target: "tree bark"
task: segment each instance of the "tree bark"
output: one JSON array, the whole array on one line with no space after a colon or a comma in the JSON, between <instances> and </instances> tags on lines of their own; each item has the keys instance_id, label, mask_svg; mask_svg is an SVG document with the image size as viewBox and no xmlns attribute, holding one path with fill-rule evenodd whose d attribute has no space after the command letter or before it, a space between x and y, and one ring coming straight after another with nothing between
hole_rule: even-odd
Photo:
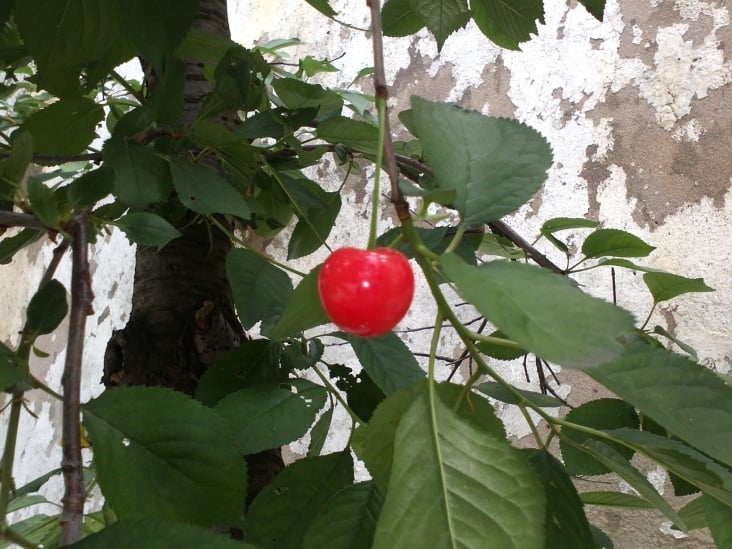
<instances>
[{"instance_id":1,"label":"tree bark","mask_svg":"<svg viewBox=\"0 0 732 549\"><path fill-rule=\"evenodd\" d=\"M161 248L137 247L131 316L125 328L114 333L107 346L102 382L108 388L127 385L166 386L193 396L201 376L210 365L229 351L239 346L246 337L235 315L232 294L226 274L225 261L231 245L227 235L203 220L195 221L191 215L180 228L184 235ZM204 77L202 63L186 59L186 78L182 124L189 127L199 114L201 101L211 90L211 85ZM249 467L249 501L284 467L278 450L246 457ZM226 0L201 0L194 28L229 36ZM222 121L231 128L236 122L236 113L226 113ZM149 75L149 87L154 88L157 76L153 72Z\"/></svg>"}]
</instances>

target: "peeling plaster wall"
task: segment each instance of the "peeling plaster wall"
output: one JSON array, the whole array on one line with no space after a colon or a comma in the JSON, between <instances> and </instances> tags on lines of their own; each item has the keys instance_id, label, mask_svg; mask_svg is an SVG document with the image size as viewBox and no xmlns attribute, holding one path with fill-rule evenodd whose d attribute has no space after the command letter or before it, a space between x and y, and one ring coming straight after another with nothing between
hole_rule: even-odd
<instances>
[{"instance_id":1,"label":"peeling plaster wall","mask_svg":"<svg viewBox=\"0 0 732 549\"><path fill-rule=\"evenodd\" d=\"M407 108L410 94L456 102L489 115L514 117L540 131L552 144L556 162L544 187L531 202L506 220L521 233L533 237L546 219L558 216L595 218L608 227L629 230L657 247L647 264L689 277L703 276L717 293L685 296L659 308L651 320L696 348L703 363L724 374L732 369L732 279L730 275L732 211L730 149L732 142L732 77L730 8L725 1L677 0L608 0L604 23L597 22L574 0L546 0L546 21L520 52L503 51L486 40L473 25L449 38L441 53L425 30L414 37L385 40L387 73L394 108ZM246 46L276 38L298 37L305 43L298 52L334 59L342 72L322 75L322 83L346 87L363 67L372 65L369 35L328 22L302 0L230 0L233 37ZM89 320L84 396L98 394L104 345L113 328L123 327L129 310L134 254L124 238L115 233L94 251L96 315ZM19 449L18 485L60 463L58 407L37 394L30 394L37 420L25 414ZM14 342L23 318L23 308L50 256L50 246L47 242L23 253L11 266L1 266L0 339ZM617 547L713 547L702 534L676 539L660 516L650 513L631 520L622 513L606 511L594 514L594 520L613 535ZM365 244L370 197L365 187L373 173L367 169L365 178L351 178L345 188L343 211L331 246ZM637 273L618 271L618 302L642 320L652 304ZM64 356L64 328L40 344L52 356L32 366L51 387L58 388ZM432 325L435 312L426 288L418 283L416 303L401 327L406 330ZM558 392L575 403L598 391L583 376L561 372ZM369 14L362 0L335 0L331 2L347 23L366 29ZM609 299L611 293L610 277L606 271L579 279L588 291ZM330 189L339 187L342 175L329 160L309 174ZM509 406L498 406L509 432L519 440L528 433L521 416ZM536 389L536 378L527 383L520 364L501 364L502 373L522 387ZM326 451L342 448L351 426L345 414L335 415L341 432L327 442ZM410 330L403 336L415 353L427 351L429 333ZM285 256L285 234L268 241L252 241L280 259ZM456 355L462 350L450 332L443 333L442 355ZM342 347L327 350L330 361L354 362ZM304 259L298 267L306 270L325 259L324 252ZM669 491L667 478L652 469L648 475L658 487ZM293 457L305 451L307 439L291 446ZM65 261L58 270L61 282L67 282L69 266ZM394 224L390 210L383 210L382 228ZM58 482L48 489L52 498L60 495ZM582 242L577 236L570 236L570 244ZM476 316L461 310L466 319Z\"/></svg>"}]
</instances>

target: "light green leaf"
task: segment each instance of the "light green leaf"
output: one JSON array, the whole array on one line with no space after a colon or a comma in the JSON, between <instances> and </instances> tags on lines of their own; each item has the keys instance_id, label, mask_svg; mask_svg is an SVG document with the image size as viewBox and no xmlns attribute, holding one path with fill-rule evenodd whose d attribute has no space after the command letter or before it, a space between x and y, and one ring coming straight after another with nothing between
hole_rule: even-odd
<instances>
[{"instance_id":1,"label":"light green leaf","mask_svg":"<svg viewBox=\"0 0 732 549\"><path fill-rule=\"evenodd\" d=\"M462 213L466 225L475 226L497 219L515 210L532 197L546 179L546 173L552 162L552 153L547 141L536 131L514 120L487 117L477 112L463 110L452 104L430 102L418 97L412 97L412 110L418 136L422 142L427 159L434 172L438 187L457 191L452 206Z\"/></svg>"},{"instance_id":2,"label":"light green leaf","mask_svg":"<svg viewBox=\"0 0 732 549\"><path fill-rule=\"evenodd\" d=\"M236 541L225 535L215 533L210 530L181 522L142 520L131 520L118 522L107 526L99 532L85 538L73 545L75 549L127 549L135 547L144 547L152 549L174 548L181 549L195 549L199 548L214 549L254 549L254 546L240 541Z\"/></svg>"},{"instance_id":3,"label":"light green leaf","mask_svg":"<svg viewBox=\"0 0 732 549\"><path fill-rule=\"evenodd\" d=\"M0 265L7 264L11 262L14 255L20 250L38 240L45 234L45 232L37 229L25 229L15 235L0 240Z\"/></svg>"},{"instance_id":4,"label":"light green leaf","mask_svg":"<svg viewBox=\"0 0 732 549\"><path fill-rule=\"evenodd\" d=\"M27 495L14 498L10 500L7 510L9 513L35 505L43 503L50 503L47 498L38 494L33 495Z\"/></svg>"},{"instance_id":5,"label":"light green leaf","mask_svg":"<svg viewBox=\"0 0 732 549\"><path fill-rule=\"evenodd\" d=\"M411 405L401 420L396 432L392 470L383 510L378 522L373 546L377 549L384 548L429 547L433 548L482 547L488 539L496 547L529 549L544 547L544 493L536 474L523 456L503 439L481 430L462 419L439 400L431 400L428 393L423 392Z\"/></svg>"},{"instance_id":6,"label":"light green leaf","mask_svg":"<svg viewBox=\"0 0 732 549\"><path fill-rule=\"evenodd\" d=\"M527 256L525 251L515 246L512 242L505 238L491 233L486 233L482 237L478 252L484 255L502 257L508 259L523 259Z\"/></svg>"},{"instance_id":7,"label":"light green leaf","mask_svg":"<svg viewBox=\"0 0 732 549\"><path fill-rule=\"evenodd\" d=\"M27 169L33 158L33 139L30 132L23 131L19 131L13 135L12 147L6 161L0 166L0 174L6 179L16 184L20 184L26 173Z\"/></svg>"},{"instance_id":8,"label":"light green leaf","mask_svg":"<svg viewBox=\"0 0 732 549\"><path fill-rule=\"evenodd\" d=\"M337 144L342 144L356 150L370 154L376 154L379 131L377 127L362 121L355 120L348 118L339 116L327 119L318 125L317 130L318 137L330 143Z\"/></svg>"},{"instance_id":9,"label":"light green leaf","mask_svg":"<svg viewBox=\"0 0 732 549\"><path fill-rule=\"evenodd\" d=\"M49 516L44 514L38 514L12 524L11 527L15 533L20 535L28 542L34 545L38 545L44 542L49 538L59 540L61 531L60 515ZM6 542L0 542L0 547L8 547L11 545ZM7 545L2 544L7 543Z\"/></svg>"},{"instance_id":10,"label":"light green leaf","mask_svg":"<svg viewBox=\"0 0 732 549\"><path fill-rule=\"evenodd\" d=\"M428 0L410 0L409 3L412 11L420 18L435 37L439 51L442 47L447 37L454 32L465 26L470 18L470 11L466 0L442 0L438 1Z\"/></svg>"},{"instance_id":11,"label":"light green leaf","mask_svg":"<svg viewBox=\"0 0 732 549\"><path fill-rule=\"evenodd\" d=\"M538 268L524 264L495 261L476 268L468 265L453 254L444 254L440 260L445 274L455 285L462 296L471 303L494 325L523 348L540 356L546 360L575 368L587 367L617 356L623 350L617 338L634 330L634 320L629 313L606 302L583 293L567 279Z\"/></svg>"},{"instance_id":12,"label":"light green leaf","mask_svg":"<svg viewBox=\"0 0 732 549\"><path fill-rule=\"evenodd\" d=\"M43 285L34 295L29 303L27 310L27 321L28 329L32 334L37 335L47 334L53 332L65 317L68 311L68 307L66 295L66 290L62 284L56 280L52 279Z\"/></svg>"},{"instance_id":13,"label":"light green leaf","mask_svg":"<svg viewBox=\"0 0 732 549\"><path fill-rule=\"evenodd\" d=\"M694 499L680 509L678 513L686 524L689 530L693 530L701 528L706 528L708 525L704 508L704 500L706 499L703 495Z\"/></svg>"},{"instance_id":14,"label":"light green leaf","mask_svg":"<svg viewBox=\"0 0 732 549\"><path fill-rule=\"evenodd\" d=\"M665 301L686 293L707 292L712 292L715 290L705 284L702 278L698 278L692 279L670 273L660 272L648 272L643 275L643 279L652 295L655 303Z\"/></svg>"},{"instance_id":15,"label":"light green leaf","mask_svg":"<svg viewBox=\"0 0 732 549\"><path fill-rule=\"evenodd\" d=\"M277 385L256 385L231 393L218 402L215 409L229 424L231 431L235 433L235 444L242 454L254 454L272 448L277 448L299 438L305 434L314 421L317 413L325 403L327 396L325 388L300 379L296 392Z\"/></svg>"},{"instance_id":16,"label":"light green leaf","mask_svg":"<svg viewBox=\"0 0 732 549\"><path fill-rule=\"evenodd\" d=\"M230 214L245 220L249 218L251 213L247 204L243 197L233 186L214 171L201 165L195 165L177 158L169 158L170 173L179 199L182 204L191 210L203 214Z\"/></svg>"},{"instance_id":17,"label":"light green leaf","mask_svg":"<svg viewBox=\"0 0 732 549\"><path fill-rule=\"evenodd\" d=\"M90 401L83 408L84 423L94 447L94 457L99 483L107 500L122 521L140 519L175 520L209 526L239 520L243 512L246 493L246 464L233 441L225 420L212 410L180 393L157 387L120 387Z\"/></svg>"},{"instance_id":18,"label":"light green leaf","mask_svg":"<svg viewBox=\"0 0 732 549\"><path fill-rule=\"evenodd\" d=\"M130 212L115 223L127 236L131 242L144 246L163 246L173 239L178 238L182 234L166 220L158 215L148 212Z\"/></svg>"},{"instance_id":19,"label":"light green leaf","mask_svg":"<svg viewBox=\"0 0 732 549\"><path fill-rule=\"evenodd\" d=\"M626 427L633 429L638 429L640 424L638 416L633 407L622 400L610 398L589 401L570 411L565 417L565 421L599 430L615 429ZM564 463L569 475L597 475L609 472L608 468L578 447L582 445L589 440L601 440L612 447L620 455L627 460L631 459L634 452L622 445L610 443L603 439L596 438L582 431L572 429L568 426L563 426L560 446Z\"/></svg>"},{"instance_id":20,"label":"light green leaf","mask_svg":"<svg viewBox=\"0 0 732 549\"><path fill-rule=\"evenodd\" d=\"M537 34L536 21L544 22L544 12L542 0L471 0L471 7L474 20L483 34L496 44L507 49L519 50L519 43L529 41L531 33Z\"/></svg>"},{"instance_id":21,"label":"light green leaf","mask_svg":"<svg viewBox=\"0 0 732 549\"><path fill-rule=\"evenodd\" d=\"M32 135L35 153L53 155L69 155L83 152L96 136L95 130L97 125L104 119L104 113L103 108L90 99L83 97L62 99L33 114L27 118L22 127Z\"/></svg>"},{"instance_id":22,"label":"light green leaf","mask_svg":"<svg viewBox=\"0 0 732 549\"><path fill-rule=\"evenodd\" d=\"M281 314L292 292L292 282L286 273L273 265L260 255L246 249L235 249L230 252L226 261L227 274L234 294L234 299L241 322L245 329L249 329L257 322L261 320L263 324L263 330L265 334Z\"/></svg>"},{"instance_id":23,"label":"light green leaf","mask_svg":"<svg viewBox=\"0 0 732 549\"><path fill-rule=\"evenodd\" d=\"M413 11L411 5L411 0L387 0L383 6L381 15L383 32L385 36L397 37L408 36L417 33L425 24L418 14Z\"/></svg>"},{"instance_id":24,"label":"light green leaf","mask_svg":"<svg viewBox=\"0 0 732 549\"><path fill-rule=\"evenodd\" d=\"M718 548L732 547L732 506L726 505L713 498L704 495L704 508L709 528L716 544Z\"/></svg>"},{"instance_id":25,"label":"light green leaf","mask_svg":"<svg viewBox=\"0 0 732 549\"><path fill-rule=\"evenodd\" d=\"M106 142L103 151L104 163L113 169L115 174L115 195L124 202L133 206L142 208L154 203L163 201L170 195L172 188L169 171L165 161L149 148L134 142L112 137Z\"/></svg>"},{"instance_id":26,"label":"light green leaf","mask_svg":"<svg viewBox=\"0 0 732 549\"><path fill-rule=\"evenodd\" d=\"M528 450L529 461L542 482L546 498L545 541L544 549L590 548L594 544L591 530L583 509L583 504L570 478L561 463L547 451L537 450Z\"/></svg>"},{"instance_id":27,"label":"light green leaf","mask_svg":"<svg viewBox=\"0 0 732 549\"><path fill-rule=\"evenodd\" d=\"M339 332L334 334L350 343L359 361L369 376L384 393L388 395L401 388L409 386L425 377L425 373L419 366L413 354L400 338L393 333L388 333L382 336L365 338Z\"/></svg>"},{"instance_id":28,"label":"light green leaf","mask_svg":"<svg viewBox=\"0 0 732 549\"><path fill-rule=\"evenodd\" d=\"M0 391L6 391L18 383L24 381L25 377L19 368L16 354L2 343L0 343Z\"/></svg>"},{"instance_id":29,"label":"light green leaf","mask_svg":"<svg viewBox=\"0 0 732 549\"><path fill-rule=\"evenodd\" d=\"M28 196L35 215L45 226L56 229L60 228L58 206L55 192L35 177L31 177L28 181Z\"/></svg>"},{"instance_id":30,"label":"light green leaf","mask_svg":"<svg viewBox=\"0 0 732 549\"><path fill-rule=\"evenodd\" d=\"M610 257L646 257L656 248L647 244L639 238L632 234L627 232L615 229L598 229L589 235L584 242L582 248L582 252L587 258Z\"/></svg>"},{"instance_id":31,"label":"light green leaf","mask_svg":"<svg viewBox=\"0 0 732 549\"><path fill-rule=\"evenodd\" d=\"M628 344L623 355L612 361L588 370L588 374L644 414L652 418L669 432L684 440L697 449L727 465L732 467L732 388L719 377L704 367L682 356L642 343Z\"/></svg>"},{"instance_id":32,"label":"light green leaf","mask_svg":"<svg viewBox=\"0 0 732 549\"><path fill-rule=\"evenodd\" d=\"M343 100L339 95L332 91L328 90L317 84L309 84L293 78L281 78L273 81L272 85L278 96L287 107L291 109L318 108L317 120L324 120L331 116L336 116L340 114L343 106Z\"/></svg>"},{"instance_id":33,"label":"light green leaf","mask_svg":"<svg viewBox=\"0 0 732 549\"><path fill-rule=\"evenodd\" d=\"M290 296L282 313L277 320L276 324L268 333L269 339L279 340L296 335L308 329L331 322L330 321L322 306L318 292L318 278L320 270L319 265L303 278Z\"/></svg>"},{"instance_id":34,"label":"light green leaf","mask_svg":"<svg viewBox=\"0 0 732 549\"><path fill-rule=\"evenodd\" d=\"M484 394L497 400L511 404L518 404L517 399L511 393L498 383L494 382L485 382L475 386L475 389ZM559 407L564 405L561 401L552 396L530 391L515 389L529 402L536 406L543 407Z\"/></svg>"},{"instance_id":35,"label":"light green leaf","mask_svg":"<svg viewBox=\"0 0 732 549\"><path fill-rule=\"evenodd\" d=\"M263 546L276 548L299 549L303 538L311 522L334 494L352 483L353 475L353 461L348 451L322 456L305 458L297 461L287 467L269 484L261 492L250 506L247 517L246 541Z\"/></svg>"},{"instance_id":36,"label":"light green leaf","mask_svg":"<svg viewBox=\"0 0 732 549\"><path fill-rule=\"evenodd\" d=\"M322 510L312 522L303 539L302 549L370 549L372 542L377 520L384 500L372 481L360 483L344 488L331 497Z\"/></svg>"},{"instance_id":37,"label":"light green leaf","mask_svg":"<svg viewBox=\"0 0 732 549\"><path fill-rule=\"evenodd\" d=\"M614 507L619 507L633 509L648 509L654 507L645 500L637 496L618 492L602 491L596 492L584 492L580 494L580 499L584 505L594 505Z\"/></svg>"}]
</instances>

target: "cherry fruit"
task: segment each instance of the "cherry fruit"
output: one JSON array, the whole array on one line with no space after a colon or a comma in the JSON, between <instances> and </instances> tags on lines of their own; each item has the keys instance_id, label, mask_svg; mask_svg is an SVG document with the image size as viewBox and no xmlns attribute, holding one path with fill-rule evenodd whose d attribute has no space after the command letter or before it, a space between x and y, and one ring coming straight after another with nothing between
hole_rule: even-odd
<instances>
[{"instance_id":1,"label":"cherry fruit","mask_svg":"<svg viewBox=\"0 0 732 549\"><path fill-rule=\"evenodd\" d=\"M367 337L374 337L387 333L403 318L410 306L414 292L414 275L407 259L401 252L388 248L365 250L347 247L336 250L325 261L319 274L318 287L321 302L329 318L342 330L351 334Z\"/></svg>"}]
</instances>

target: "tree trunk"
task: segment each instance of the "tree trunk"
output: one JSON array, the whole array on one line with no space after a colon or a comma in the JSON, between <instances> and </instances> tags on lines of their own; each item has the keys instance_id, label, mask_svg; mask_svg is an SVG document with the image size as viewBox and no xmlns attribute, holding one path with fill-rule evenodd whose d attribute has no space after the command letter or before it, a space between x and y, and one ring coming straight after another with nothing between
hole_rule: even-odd
<instances>
[{"instance_id":1,"label":"tree trunk","mask_svg":"<svg viewBox=\"0 0 732 549\"><path fill-rule=\"evenodd\" d=\"M169 243L161 249L141 247L137 249L131 314L127 327L114 333L107 346L102 382L107 388L129 385L166 386L193 396L200 377L213 362L240 344L246 337L235 315L232 294L226 274L225 261L231 245L227 236L204 220L194 222L190 217L182 225L183 236ZM189 127L197 117L202 99L211 91L211 84L203 77L203 64L186 59L185 103L181 123ZM249 502L283 467L280 452L276 450L246 457L249 467ZM194 28L229 36L226 0L201 0ZM228 113L222 118L229 127L236 123L236 113ZM150 73L149 88L154 88L157 75Z\"/></svg>"}]
</instances>

